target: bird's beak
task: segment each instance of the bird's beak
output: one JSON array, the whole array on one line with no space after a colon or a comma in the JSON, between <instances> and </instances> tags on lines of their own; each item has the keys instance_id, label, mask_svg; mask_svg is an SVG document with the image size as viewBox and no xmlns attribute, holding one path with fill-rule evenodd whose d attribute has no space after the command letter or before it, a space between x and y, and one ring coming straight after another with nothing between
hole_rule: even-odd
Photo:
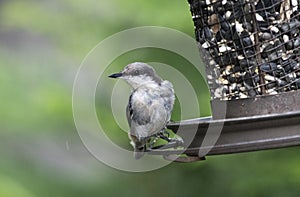
<instances>
[{"instance_id":1,"label":"bird's beak","mask_svg":"<svg viewBox=\"0 0 300 197\"><path fill-rule=\"evenodd\" d=\"M114 78L118 78L122 76L122 75L121 71L120 73L116 73L109 76L107 77Z\"/></svg>"}]
</instances>

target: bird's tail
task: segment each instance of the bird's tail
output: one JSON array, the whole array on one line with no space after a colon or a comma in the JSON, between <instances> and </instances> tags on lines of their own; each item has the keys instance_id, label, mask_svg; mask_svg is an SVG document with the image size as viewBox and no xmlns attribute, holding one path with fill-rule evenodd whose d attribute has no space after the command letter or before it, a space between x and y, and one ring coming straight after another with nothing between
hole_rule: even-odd
<instances>
[{"instance_id":1,"label":"bird's tail","mask_svg":"<svg viewBox=\"0 0 300 197\"><path fill-rule=\"evenodd\" d=\"M139 159L144 156L146 150L146 146L145 145L141 147L135 147L134 150L134 157L135 159Z\"/></svg>"},{"instance_id":2,"label":"bird's tail","mask_svg":"<svg viewBox=\"0 0 300 197\"><path fill-rule=\"evenodd\" d=\"M129 135L128 135L131 140L130 144L133 146L134 150L134 157L135 159L139 159L144 156L144 155L146 151L146 139L138 139L136 136L132 135L129 132Z\"/></svg>"}]
</instances>

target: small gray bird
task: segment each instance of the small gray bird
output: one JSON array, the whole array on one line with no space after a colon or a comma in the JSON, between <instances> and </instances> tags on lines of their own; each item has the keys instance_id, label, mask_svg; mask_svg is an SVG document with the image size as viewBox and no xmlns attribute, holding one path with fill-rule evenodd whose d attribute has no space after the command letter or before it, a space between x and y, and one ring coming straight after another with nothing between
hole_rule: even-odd
<instances>
[{"instance_id":1,"label":"small gray bird","mask_svg":"<svg viewBox=\"0 0 300 197\"><path fill-rule=\"evenodd\" d=\"M111 78L120 78L125 80L128 84L132 86L133 90L129 98L129 102L126 109L127 119L130 127L129 138L131 139L131 143L134 148L134 157L138 159L143 156L146 149L146 145L151 137L160 135L165 131L167 123L170 121L171 113L173 109L175 98L173 86L170 82L159 77L153 68L146 63L136 62L126 66L122 72L110 75ZM164 138L165 140L169 140Z\"/></svg>"}]
</instances>

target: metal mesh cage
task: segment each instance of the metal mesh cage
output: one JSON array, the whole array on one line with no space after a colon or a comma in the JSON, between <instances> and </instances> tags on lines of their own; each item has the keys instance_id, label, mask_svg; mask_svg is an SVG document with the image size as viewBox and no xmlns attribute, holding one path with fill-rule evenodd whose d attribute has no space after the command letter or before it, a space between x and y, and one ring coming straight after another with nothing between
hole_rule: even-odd
<instances>
[{"instance_id":1,"label":"metal mesh cage","mask_svg":"<svg viewBox=\"0 0 300 197\"><path fill-rule=\"evenodd\" d=\"M293 91L300 89L300 68L299 64L300 52L300 0L187 0L189 1L195 27L196 37L204 59L206 63L207 80L210 87L211 97L212 100L234 100L244 98L252 98L261 95L270 95Z\"/></svg>"}]
</instances>

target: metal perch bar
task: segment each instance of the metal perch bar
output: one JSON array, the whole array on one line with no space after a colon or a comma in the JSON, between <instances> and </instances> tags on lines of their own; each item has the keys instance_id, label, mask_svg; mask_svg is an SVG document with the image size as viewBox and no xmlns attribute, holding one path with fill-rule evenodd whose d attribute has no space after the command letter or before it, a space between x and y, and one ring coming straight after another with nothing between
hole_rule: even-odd
<instances>
[{"instance_id":1,"label":"metal perch bar","mask_svg":"<svg viewBox=\"0 0 300 197\"><path fill-rule=\"evenodd\" d=\"M167 127L175 132L176 132L180 125L187 135L189 133L189 129L196 125L198 128L195 138L185 151L184 153L190 156L197 156L201 145L207 130L209 126L217 126L221 123L225 123L217 143L212 147L201 147L204 151L205 149L209 150L208 155L216 155L234 153L280 148L300 145L300 111L296 111L291 113L281 114L263 115L244 118L236 118L220 120L206 120L196 119L192 121L173 123ZM182 150L154 150L148 153L150 154L167 155L173 155L180 154ZM185 135L180 136L185 139Z\"/></svg>"},{"instance_id":2,"label":"metal perch bar","mask_svg":"<svg viewBox=\"0 0 300 197\"><path fill-rule=\"evenodd\" d=\"M300 111L285 114L256 116L249 118L238 118L222 120L212 120L198 124L198 130L195 139L186 151L187 154L192 155L197 155L207 129L209 125L213 126L221 123L225 123L221 134L216 144L212 147L201 147L204 149L211 149L207 155L213 155L244 152L269 149L300 145ZM189 126L181 123L178 124L170 125L169 129L176 130L180 124L181 127L185 127Z\"/></svg>"},{"instance_id":3,"label":"metal perch bar","mask_svg":"<svg viewBox=\"0 0 300 197\"><path fill-rule=\"evenodd\" d=\"M197 160L198 154L200 149L210 155L215 155L235 153L262 150L280 148L300 145L300 91L295 91L276 95L230 101L212 101L212 106L218 106L219 103L226 102L227 110L225 117L218 119L212 119L212 117L201 118L183 121L169 124L168 128L172 130L176 133L179 128L183 131L180 135L185 142L189 141L191 133L197 130L196 134L190 144L185 144L186 149L184 151L185 154L192 157L180 158L175 161L186 162L192 162ZM203 146L202 143L206 135L214 135L214 133L207 132L209 128L217 128L222 126L220 135L216 143L209 146ZM159 149L153 150L148 154L154 154L171 155L182 154L182 149L174 150ZM203 158L198 158L198 160L203 160Z\"/></svg>"}]
</instances>

